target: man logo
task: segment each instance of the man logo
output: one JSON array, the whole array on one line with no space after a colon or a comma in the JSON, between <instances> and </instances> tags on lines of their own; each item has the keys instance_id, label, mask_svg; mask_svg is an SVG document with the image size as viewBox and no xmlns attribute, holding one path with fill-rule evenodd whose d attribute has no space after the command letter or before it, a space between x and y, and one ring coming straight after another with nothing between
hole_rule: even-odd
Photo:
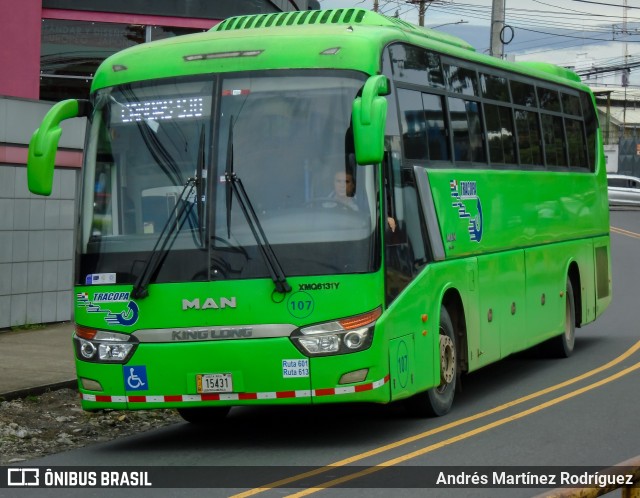
<instances>
[{"instance_id":1,"label":"man logo","mask_svg":"<svg viewBox=\"0 0 640 498\"><path fill-rule=\"evenodd\" d=\"M186 310L193 309L198 310L215 309L236 308L236 297L227 298L223 297L219 298L217 301L210 297L208 297L201 302L200 297L192 300L184 299L182 301L182 310Z\"/></svg>"}]
</instances>

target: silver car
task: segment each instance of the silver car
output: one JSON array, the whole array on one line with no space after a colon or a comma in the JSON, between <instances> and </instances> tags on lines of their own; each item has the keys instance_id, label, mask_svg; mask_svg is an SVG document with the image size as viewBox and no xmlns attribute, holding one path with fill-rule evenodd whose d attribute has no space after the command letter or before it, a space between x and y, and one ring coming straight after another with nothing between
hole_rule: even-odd
<instances>
[{"instance_id":1,"label":"silver car","mask_svg":"<svg viewBox=\"0 0 640 498\"><path fill-rule=\"evenodd\" d=\"M640 178L630 176L614 174L607 175L608 187L608 197L610 206L640 206Z\"/></svg>"}]
</instances>

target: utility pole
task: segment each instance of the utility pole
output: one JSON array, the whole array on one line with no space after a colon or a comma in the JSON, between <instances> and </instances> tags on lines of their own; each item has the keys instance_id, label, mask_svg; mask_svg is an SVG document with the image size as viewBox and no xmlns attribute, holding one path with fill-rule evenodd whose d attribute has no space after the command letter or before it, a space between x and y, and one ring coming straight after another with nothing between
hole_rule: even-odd
<instances>
[{"instance_id":1,"label":"utility pole","mask_svg":"<svg viewBox=\"0 0 640 498\"><path fill-rule=\"evenodd\" d=\"M490 51L490 55L499 58L503 58L504 52L504 46L501 37L505 24L505 0L493 0L492 9L491 28Z\"/></svg>"},{"instance_id":2,"label":"utility pole","mask_svg":"<svg viewBox=\"0 0 640 498\"><path fill-rule=\"evenodd\" d=\"M373 6L373 10L374 12L378 12L379 10L379 0L374 0Z\"/></svg>"},{"instance_id":3,"label":"utility pole","mask_svg":"<svg viewBox=\"0 0 640 498\"><path fill-rule=\"evenodd\" d=\"M431 2L432 0L408 0L408 3L414 4L418 4L419 18L419 25L424 27L426 9L426 5L427 1Z\"/></svg>"},{"instance_id":4,"label":"utility pole","mask_svg":"<svg viewBox=\"0 0 640 498\"><path fill-rule=\"evenodd\" d=\"M627 19L628 21L628 1L624 0L623 7L623 16L622 33L626 38L627 41L629 33ZM629 84L629 71L625 68L622 73L622 86L627 87ZM628 62L629 55L628 48L628 43L629 42L625 41L624 52L624 65L627 66Z\"/></svg>"},{"instance_id":5,"label":"utility pole","mask_svg":"<svg viewBox=\"0 0 640 498\"><path fill-rule=\"evenodd\" d=\"M624 97L623 118L623 122L622 133L623 139L626 135L626 120L627 98L627 88L629 84L629 80L630 70L627 65L628 65L628 59L629 55L628 50L628 44L629 43L625 42L625 46L624 63L625 67L622 72L622 85L624 88ZM627 0L624 0L623 11L623 32L626 37L629 33L628 32L627 20L628 4Z\"/></svg>"},{"instance_id":6,"label":"utility pole","mask_svg":"<svg viewBox=\"0 0 640 498\"><path fill-rule=\"evenodd\" d=\"M425 23L426 4L426 0L420 0L419 3L419 25L423 27L424 27Z\"/></svg>"}]
</instances>

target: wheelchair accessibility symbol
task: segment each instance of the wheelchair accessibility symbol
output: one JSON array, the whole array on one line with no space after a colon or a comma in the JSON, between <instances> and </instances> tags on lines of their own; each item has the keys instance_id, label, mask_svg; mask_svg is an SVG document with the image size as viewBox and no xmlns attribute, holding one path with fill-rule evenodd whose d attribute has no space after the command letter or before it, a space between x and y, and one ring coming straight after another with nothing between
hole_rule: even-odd
<instances>
[{"instance_id":1,"label":"wheelchair accessibility symbol","mask_svg":"<svg viewBox=\"0 0 640 498\"><path fill-rule=\"evenodd\" d=\"M124 373L126 385L126 390L135 391L148 390L148 385L146 367L144 366L124 366Z\"/></svg>"}]
</instances>

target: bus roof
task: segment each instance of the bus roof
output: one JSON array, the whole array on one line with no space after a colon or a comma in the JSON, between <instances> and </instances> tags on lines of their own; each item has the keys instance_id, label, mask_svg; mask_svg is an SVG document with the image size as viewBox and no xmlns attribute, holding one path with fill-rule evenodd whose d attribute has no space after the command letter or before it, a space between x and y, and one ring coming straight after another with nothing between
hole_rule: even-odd
<instances>
[{"instance_id":1,"label":"bus roof","mask_svg":"<svg viewBox=\"0 0 640 498\"><path fill-rule=\"evenodd\" d=\"M415 35L469 50L475 50L472 46L460 38L451 35L426 28L422 28L397 18L387 17L365 9L356 8L344 9L301 11L272 14L267 14L248 16L238 16L227 19L213 28L212 31L223 32L221 31L256 29L263 27L283 27L344 25L355 26L368 26L387 27L399 29Z\"/></svg>"},{"instance_id":2,"label":"bus roof","mask_svg":"<svg viewBox=\"0 0 640 498\"><path fill-rule=\"evenodd\" d=\"M205 33L177 37L135 46L115 54L104 61L97 71L92 84L92 91L113 85L185 75L252 70L325 68L350 69L374 75L380 71L381 51L384 46L395 41L410 43L454 56L503 69L530 75L564 84L579 85L579 77L566 69L544 63L511 63L475 52L473 47L460 38L430 29L419 27L396 18L387 17L365 9L350 8L251 15L228 18Z\"/></svg>"}]
</instances>

